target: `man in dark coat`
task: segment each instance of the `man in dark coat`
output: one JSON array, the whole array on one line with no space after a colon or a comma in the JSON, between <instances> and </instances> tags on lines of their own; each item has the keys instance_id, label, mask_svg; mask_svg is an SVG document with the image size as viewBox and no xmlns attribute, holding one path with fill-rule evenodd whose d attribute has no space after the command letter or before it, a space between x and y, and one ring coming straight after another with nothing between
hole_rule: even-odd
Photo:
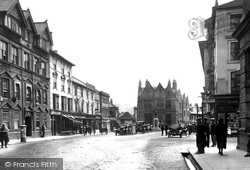
<instances>
[{"instance_id":1,"label":"man in dark coat","mask_svg":"<svg viewBox=\"0 0 250 170\"><path fill-rule=\"evenodd\" d=\"M210 131L212 143L211 147L215 147L216 145L215 129L216 126L215 119L213 118L211 118L211 122L212 122L210 127Z\"/></svg>"},{"instance_id":2,"label":"man in dark coat","mask_svg":"<svg viewBox=\"0 0 250 170\"><path fill-rule=\"evenodd\" d=\"M215 132L217 144L217 146L219 150L219 154L222 155L223 155L223 149L226 149L227 137L227 128L225 124L223 123L223 119L220 118L219 121L219 123L217 124L215 128Z\"/></svg>"},{"instance_id":3,"label":"man in dark coat","mask_svg":"<svg viewBox=\"0 0 250 170\"><path fill-rule=\"evenodd\" d=\"M163 123L160 125L161 133L162 131L161 135L163 136L164 128L164 124Z\"/></svg>"},{"instance_id":4,"label":"man in dark coat","mask_svg":"<svg viewBox=\"0 0 250 170\"><path fill-rule=\"evenodd\" d=\"M166 122L165 124L165 135L167 136L168 135L167 132L168 128L168 124Z\"/></svg>"},{"instance_id":5,"label":"man in dark coat","mask_svg":"<svg viewBox=\"0 0 250 170\"><path fill-rule=\"evenodd\" d=\"M204 154L205 152L205 150L204 149L207 144L206 137L206 132L205 134L206 129L204 123L201 122L201 118L197 118L196 134L196 144L198 148L198 152L197 150L196 154Z\"/></svg>"},{"instance_id":6,"label":"man in dark coat","mask_svg":"<svg viewBox=\"0 0 250 170\"><path fill-rule=\"evenodd\" d=\"M210 136L209 131L209 124L208 119L206 116L204 119L205 130L206 136L206 143L207 141L206 146L209 147L209 140Z\"/></svg>"}]
</instances>

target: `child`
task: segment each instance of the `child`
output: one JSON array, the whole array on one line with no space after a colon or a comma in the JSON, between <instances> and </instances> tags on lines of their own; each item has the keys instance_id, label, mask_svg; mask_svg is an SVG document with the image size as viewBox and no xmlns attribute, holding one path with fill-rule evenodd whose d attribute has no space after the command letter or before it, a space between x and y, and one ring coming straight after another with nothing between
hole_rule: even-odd
<instances>
[{"instance_id":1,"label":"child","mask_svg":"<svg viewBox=\"0 0 250 170\"><path fill-rule=\"evenodd\" d=\"M250 135L248 135L249 140L248 138L247 149L247 154L243 157L250 157Z\"/></svg>"}]
</instances>

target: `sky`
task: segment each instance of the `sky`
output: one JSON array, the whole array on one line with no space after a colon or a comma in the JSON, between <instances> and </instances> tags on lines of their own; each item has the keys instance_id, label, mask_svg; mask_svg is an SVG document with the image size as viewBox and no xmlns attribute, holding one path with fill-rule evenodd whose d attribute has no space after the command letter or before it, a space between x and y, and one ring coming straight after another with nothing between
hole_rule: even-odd
<instances>
[{"instance_id":1,"label":"sky","mask_svg":"<svg viewBox=\"0 0 250 170\"><path fill-rule=\"evenodd\" d=\"M131 108L136 107L137 103L138 85L140 79L144 88L147 79L153 87L161 83L164 88L168 86L168 81L176 80L178 89L189 98L190 104L201 103L201 99L200 94L203 90L204 84L204 76L200 52L198 42L205 40L205 35L195 39L188 38L188 32L192 29L189 25L190 19L200 17L204 19L211 17L212 12L212 8L215 4L215 0L127 0L23 0L19 0L22 9L25 10L29 8L34 22L41 22L47 20L54 41L53 50L57 50L60 55L74 64L73 71L73 76L83 81L94 85L97 90L107 92L112 99L114 104L120 107L120 111L127 111L132 112ZM230 0L218 0L219 5L232 1Z\"/></svg>"}]
</instances>

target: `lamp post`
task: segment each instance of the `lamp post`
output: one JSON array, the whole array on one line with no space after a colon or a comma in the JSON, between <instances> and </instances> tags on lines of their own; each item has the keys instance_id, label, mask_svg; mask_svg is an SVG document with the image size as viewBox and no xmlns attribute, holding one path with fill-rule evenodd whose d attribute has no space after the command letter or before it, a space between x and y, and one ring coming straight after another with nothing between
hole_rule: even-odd
<instances>
[{"instance_id":1,"label":"lamp post","mask_svg":"<svg viewBox=\"0 0 250 170\"><path fill-rule=\"evenodd\" d=\"M197 119L198 117L198 110L199 106L198 108L198 103L195 104L197 111Z\"/></svg>"}]
</instances>

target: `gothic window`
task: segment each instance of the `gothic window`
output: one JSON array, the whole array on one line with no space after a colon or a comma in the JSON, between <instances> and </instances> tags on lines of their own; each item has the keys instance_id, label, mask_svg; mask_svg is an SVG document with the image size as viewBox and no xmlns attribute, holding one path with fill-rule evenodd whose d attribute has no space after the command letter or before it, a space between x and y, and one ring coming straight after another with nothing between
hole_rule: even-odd
<instances>
[{"instance_id":1,"label":"gothic window","mask_svg":"<svg viewBox=\"0 0 250 170\"><path fill-rule=\"evenodd\" d=\"M144 100L144 108L152 108L151 101L152 100Z\"/></svg>"}]
</instances>

